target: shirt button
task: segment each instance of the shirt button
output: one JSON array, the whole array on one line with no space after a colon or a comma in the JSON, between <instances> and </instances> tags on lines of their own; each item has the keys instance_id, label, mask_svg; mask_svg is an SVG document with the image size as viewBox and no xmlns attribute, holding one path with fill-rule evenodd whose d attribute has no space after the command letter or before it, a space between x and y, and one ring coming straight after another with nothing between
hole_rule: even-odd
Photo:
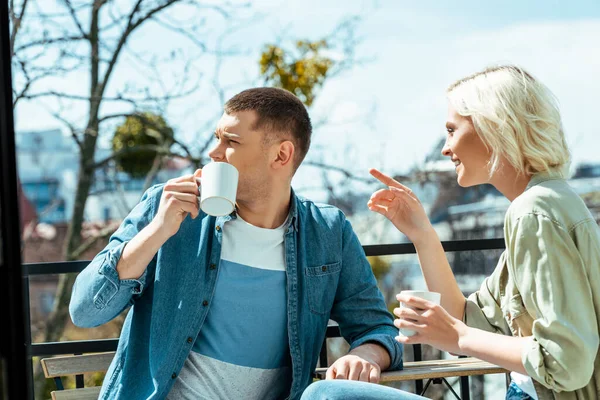
<instances>
[{"instance_id":1,"label":"shirt button","mask_svg":"<svg viewBox=\"0 0 600 400\"><path fill-rule=\"evenodd\" d=\"M171 377L173 378L171 379L176 379L177 375L176 373L173 373Z\"/></svg>"},{"instance_id":2,"label":"shirt button","mask_svg":"<svg viewBox=\"0 0 600 400\"><path fill-rule=\"evenodd\" d=\"M209 266L210 271L211 270L215 270L216 269L216 265L213 263L212 262Z\"/></svg>"},{"instance_id":3,"label":"shirt button","mask_svg":"<svg viewBox=\"0 0 600 400\"><path fill-rule=\"evenodd\" d=\"M204 300L202 304L203 306L207 306L208 305L208 301L206 300Z\"/></svg>"},{"instance_id":4,"label":"shirt button","mask_svg":"<svg viewBox=\"0 0 600 400\"><path fill-rule=\"evenodd\" d=\"M215 231L221 231L221 229L220 225L217 225L215 229L217 230Z\"/></svg>"},{"instance_id":5,"label":"shirt button","mask_svg":"<svg viewBox=\"0 0 600 400\"><path fill-rule=\"evenodd\" d=\"M326 266L322 266L322 271L325 272L327 271L327 267Z\"/></svg>"},{"instance_id":6,"label":"shirt button","mask_svg":"<svg viewBox=\"0 0 600 400\"><path fill-rule=\"evenodd\" d=\"M192 343L193 342L193 338L192 337L188 337L187 340L188 343Z\"/></svg>"}]
</instances>

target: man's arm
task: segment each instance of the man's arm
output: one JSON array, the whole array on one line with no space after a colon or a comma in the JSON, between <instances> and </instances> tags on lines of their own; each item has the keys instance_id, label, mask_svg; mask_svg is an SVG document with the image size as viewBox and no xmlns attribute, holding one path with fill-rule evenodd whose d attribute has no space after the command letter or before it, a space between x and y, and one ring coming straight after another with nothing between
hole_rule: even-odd
<instances>
[{"instance_id":1,"label":"man's arm","mask_svg":"<svg viewBox=\"0 0 600 400\"><path fill-rule=\"evenodd\" d=\"M140 202L128 215L117 230L111 237L108 244L90 263L78 276L74 284L69 309L73 323L81 327L93 327L101 325L111 320L130 304L134 295L141 294L146 285L147 273L143 273L146 269L139 275L121 279L117 271L117 266L127 245L144 229L150 224L154 214L155 205L160 195L160 188L151 188L145 193ZM144 266L149 267L150 262Z\"/></svg>"},{"instance_id":2,"label":"man's arm","mask_svg":"<svg viewBox=\"0 0 600 400\"><path fill-rule=\"evenodd\" d=\"M139 295L143 292L148 276L153 274L156 253L165 242L178 231L182 221L190 214L194 219L199 213L197 198L199 192L195 178L202 172L198 170L194 175L189 175L169 181L164 187L153 188L146 192L140 202L131 212L111 238L107 246L77 278L73 288L73 293L69 309L74 324L83 327L92 327L101 325L111 320L132 303L134 296Z\"/></svg>"},{"instance_id":3,"label":"man's arm","mask_svg":"<svg viewBox=\"0 0 600 400\"><path fill-rule=\"evenodd\" d=\"M379 379L379 372L386 369L400 369L402 365L402 346L393 339L398 334L398 330L394 327L392 315L388 311L384 300L363 250L349 222L344 219L342 255L342 268L334 305L330 317L338 323L342 334L352 347L350 353L333 364L331 372L340 371L340 364L359 365L355 362L358 357L371 365L376 364L377 380ZM348 380L354 378L357 374L350 369L346 375ZM330 377L335 378L340 373L336 373ZM362 369L357 375L361 378ZM343 372L346 367L341 367Z\"/></svg>"}]
</instances>

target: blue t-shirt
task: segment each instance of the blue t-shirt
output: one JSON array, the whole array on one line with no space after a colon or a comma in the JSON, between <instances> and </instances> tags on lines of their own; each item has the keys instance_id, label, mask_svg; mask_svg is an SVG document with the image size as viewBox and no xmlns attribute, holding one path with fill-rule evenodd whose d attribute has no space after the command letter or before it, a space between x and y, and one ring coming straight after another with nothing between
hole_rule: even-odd
<instances>
[{"instance_id":1,"label":"blue t-shirt","mask_svg":"<svg viewBox=\"0 0 600 400\"><path fill-rule=\"evenodd\" d=\"M291 361L288 342L285 256L284 241L286 223L275 229L258 228L238 218L224 224L221 259L213 301L201 331L168 397L170 399L275 399L287 397L291 383Z\"/></svg>"}]
</instances>

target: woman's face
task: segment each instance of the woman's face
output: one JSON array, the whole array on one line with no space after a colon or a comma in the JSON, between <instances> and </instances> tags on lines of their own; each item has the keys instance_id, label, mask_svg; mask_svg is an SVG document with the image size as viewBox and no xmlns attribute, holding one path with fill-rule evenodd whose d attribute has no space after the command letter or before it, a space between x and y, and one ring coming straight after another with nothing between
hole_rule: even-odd
<instances>
[{"instance_id":1,"label":"woman's face","mask_svg":"<svg viewBox=\"0 0 600 400\"><path fill-rule=\"evenodd\" d=\"M457 113L453 106L449 103L448 110L448 116L446 124L447 138L444 146L442 150L443 155L451 158L455 165L455 169L457 174L457 181L460 186L467 187L490 182L489 176L491 152L486 147L484 143L477 133L470 118L464 117Z\"/></svg>"}]
</instances>

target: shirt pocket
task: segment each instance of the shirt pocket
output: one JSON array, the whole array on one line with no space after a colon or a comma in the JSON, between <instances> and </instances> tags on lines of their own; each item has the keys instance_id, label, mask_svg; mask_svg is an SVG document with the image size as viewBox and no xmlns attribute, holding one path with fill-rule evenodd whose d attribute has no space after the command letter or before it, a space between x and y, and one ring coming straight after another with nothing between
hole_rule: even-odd
<instances>
[{"instance_id":1,"label":"shirt pocket","mask_svg":"<svg viewBox=\"0 0 600 400\"><path fill-rule=\"evenodd\" d=\"M532 335L532 331L533 319L527 310L522 300L522 296L518 293L514 295L507 301L505 309L505 317L514 336L524 337Z\"/></svg>"},{"instance_id":2,"label":"shirt pocket","mask_svg":"<svg viewBox=\"0 0 600 400\"><path fill-rule=\"evenodd\" d=\"M305 269L309 308L314 313L322 315L328 315L331 310L335 296L339 279L342 263L337 261L337 263L323 264L313 267L309 267Z\"/></svg>"}]
</instances>

